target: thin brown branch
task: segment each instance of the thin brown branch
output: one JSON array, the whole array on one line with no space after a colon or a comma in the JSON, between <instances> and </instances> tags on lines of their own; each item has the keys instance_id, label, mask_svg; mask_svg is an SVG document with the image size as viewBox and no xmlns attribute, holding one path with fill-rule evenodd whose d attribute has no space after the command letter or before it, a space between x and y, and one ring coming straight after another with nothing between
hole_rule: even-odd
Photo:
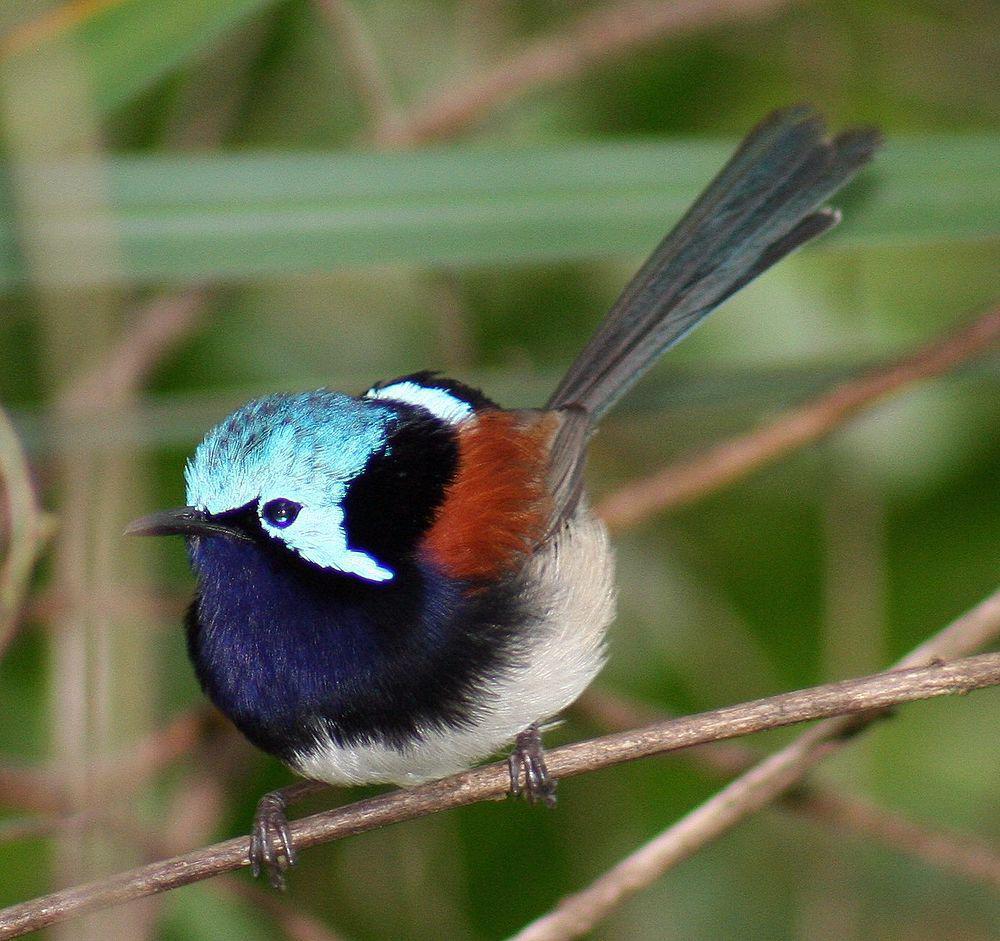
<instances>
[{"instance_id":1,"label":"thin brown branch","mask_svg":"<svg viewBox=\"0 0 1000 941\"><path fill-rule=\"evenodd\" d=\"M26 456L14 427L4 410L0 408L0 489L4 494L6 506L7 534L4 558L0 566L0 657L16 631L20 611L26 595L31 575L52 527L37 501Z\"/></svg>"},{"instance_id":2,"label":"thin brown branch","mask_svg":"<svg viewBox=\"0 0 1000 941\"><path fill-rule=\"evenodd\" d=\"M212 762L208 768L203 767L189 774L172 800L165 817L168 823L158 837L147 828L135 834L149 859L177 852L179 845L189 845L189 841L201 842L208 837L217 824L225 794L218 762ZM318 920L284 898L261 886L223 875L213 882L213 888L222 893L245 901L261 910L278 925L289 941L341 941L338 937ZM224 760L222 766L231 763Z\"/></svg>"},{"instance_id":3,"label":"thin brown branch","mask_svg":"<svg viewBox=\"0 0 1000 941\"><path fill-rule=\"evenodd\" d=\"M561 747L549 753L549 768L557 777L564 778L652 755L801 722L834 716L840 734L863 717L905 702L958 693L1000 684L1000 654L986 654L976 657L886 673L798 691ZM157 893L248 865L248 838L239 837L101 880L17 905L0 912L0 939L16 937L80 913ZM509 786L506 763L496 763L413 789L400 790L292 822L291 831L296 848L305 848L387 825L476 802L504 798ZM1000 592L995 601L1000 608Z\"/></svg>"},{"instance_id":4,"label":"thin brown branch","mask_svg":"<svg viewBox=\"0 0 1000 941\"><path fill-rule=\"evenodd\" d=\"M377 142L387 147L403 147L453 136L484 119L490 112L538 88L568 80L601 63L619 57L664 38L723 23L738 22L767 15L788 6L791 0L675 0L671 2L632 1L587 13L556 34L540 38L484 72L459 81L397 123L385 126Z\"/></svg>"},{"instance_id":5,"label":"thin brown branch","mask_svg":"<svg viewBox=\"0 0 1000 941\"><path fill-rule=\"evenodd\" d=\"M173 113L165 127L161 143L164 149L187 151L195 150L206 151L218 148L225 142L243 114L252 82L254 65L263 47L266 30L260 21L252 21L231 33L223 45L215 49L212 56L203 58L198 67L187 72Z\"/></svg>"},{"instance_id":6,"label":"thin brown branch","mask_svg":"<svg viewBox=\"0 0 1000 941\"><path fill-rule=\"evenodd\" d=\"M143 380L166 353L191 332L204 309L207 293L203 288L193 288L180 292L156 297L141 309L136 318L136 322L98 365L70 384L60 397L59 408L70 411L86 411L120 406L139 388Z\"/></svg>"},{"instance_id":7,"label":"thin brown branch","mask_svg":"<svg viewBox=\"0 0 1000 941\"><path fill-rule=\"evenodd\" d=\"M50 815L65 815L69 809L68 798L63 789L57 785L50 773L35 767L17 767L6 765L0 765L0 806L15 807L22 811Z\"/></svg>"},{"instance_id":8,"label":"thin brown branch","mask_svg":"<svg viewBox=\"0 0 1000 941\"><path fill-rule=\"evenodd\" d=\"M141 585L119 584L112 596L104 600L104 608L112 615L119 616L124 613L151 619L176 619L183 615L191 600L190 591L163 591ZM28 599L23 608L23 617L41 621L48 621L62 614L69 605L71 600L65 595L50 589L42 591Z\"/></svg>"},{"instance_id":9,"label":"thin brown branch","mask_svg":"<svg viewBox=\"0 0 1000 941\"><path fill-rule=\"evenodd\" d=\"M840 835L851 835L870 838L895 851L974 881L981 882L1000 890L1000 852L967 834L936 829L912 821L900 814L856 795L850 795L819 784L805 783L779 796L780 806L823 825ZM666 718L662 711L603 690L589 690L574 707L609 730L621 730ZM685 750L685 755L713 773L730 777L754 767L761 757L756 750L735 741L714 743Z\"/></svg>"},{"instance_id":10,"label":"thin brown branch","mask_svg":"<svg viewBox=\"0 0 1000 941\"><path fill-rule=\"evenodd\" d=\"M856 738L856 734L881 715L879 710L847 716L832 717L803 733L789 745L759 763L659 835L635 851L585 889L564 899L555 909L529 925L509 941L563 941L583 935L633 895L652 884L661 875L795 786L812 767ZM1000 591L996 592L956 621L911 652L896 665L896 670L911 670L916 666L976 649L1000 635Z\"/></svg>"},{"instance_id":11,"label":"thin brown branch","mask_svg":"<svg viewBox=\"0 0 1000 941\"><path fill-rule=\"evenodd\" d=\"M626 485L600 502L596 510L614 531L637 525L656 513L688 504L741 478L799 448L812 443L831 433L861 412L913 384L947 372L1000 344L1000 306L956 331L936 339L890 365L841 384L817 398L778 416L767 425L670 465L659 472Z\"/></svg>"},{"instance_id":12,"label":"thin brown branch","mask_svg":"<svg viewBox=\"0 0 1000 941\"><path fill-rule=\"evenodd\" d=\"M337 46L345 71L366 114L372 137L380 137L385 133L390 133L395 124L395 109L389 83L376 49L356 9L348 0L314 0L314 4L328 27L330 34Z\"/></svg>"},{"instance_id":13,"label":"thin brown branch","mask_svg":"<svg viewBox=\"0 0 1000 941\"><path fill-rule=\"evenodd\" d=\"M8 59L25 51L39 46L65 33L102 9L120 2L120 0L90 0L90 2L62 3L48 8L42 8L38 14L26 18L4 36L0 37L0 61Z\"/></svg>"},{"instance_id":14,"label":"thin brown branch","mask_svg":"<svg viewBox=\"0 0 1000 941\"><path fill-rule=\"evenodd\" d=\"M82 827L93 821L93 815L85 813L52 815L19 820L4 821L0 826L0 844L39 838Z\"/></svg>"},{"instance_id":15,"label":"thin brown branch","mask_svg":"<svg viewBox=\"0 0 1000 941\"><path fill-rule=\"evenodd\" d=\"M89 809L75 813L54 814L49 816L6 822L0 827L0 843L57 835L91 826L99 825L106 831L115 833L133 843L139 845L149 842L139 837L145 837L148 830L132 818L130 814L123 814L111 808Z\"/></svg>"},{"instance_id":16,"label":"thin brown branch","mask_svg":"<svg viewBox=\"0 0 1000 941\"><path fill-rule=\"evenodd\" d=\"M462 298L460 282L453 272L445 270L434 273L429 280L431 300L430 306L435 312L438 337L438 354L445 369L467 371L475 359L469 311Z\"/></svg>"},{"instance_id":17,"label":"thin brown branch","mask_svg":"<svg viewBox=\"0 0 1000 941\"><path fill-rule=\"evenodd\" d=\"M182 713L164 725L87 770L94 780L94 790L104 795L106 799L93 806L74 806L81 816L105 809L110 794L118 803L127 795L136 791L150 778L191 752L197 744L204 741L209 730L216 727L229 735L231 727L222 725L217 714L206 704ZM10 806L25 811L64 818L73 805L55 769L50 766L15 767L0 764L0 806Z\"/></svg>"},{"instance_id":18,"label":"thin brown branch","mask_svg":"<svg viewBox=\"0 0 1000 941\"><path fill-rule=\"evenodd\" d=\"M876 840L885 846L960 876L981 882L1000 890L1000 855L993 847L967 834L935 829L908 819L904 816L856 796L845 796L828 789L808 786L785 794L782 799L785 805L825 824L837 833L849 832Z\"/></svg>"},{"instance_id":19,"label":"thin brown branch","mask_svg":"<svg viewBox=\"0 0 1000 941\"><path fill-rule=\"evenodd\" d=\"M114 787L120 796L122 786L133 791L163 769L191 752L195 745L202 741L210 724L217 718L217 714L206 703L178 715L166 725L149 733L136 743L125 748L120 755L113 755L92 771L94 776L107 782L107 788Z\"/></svg>"}]
</instances>

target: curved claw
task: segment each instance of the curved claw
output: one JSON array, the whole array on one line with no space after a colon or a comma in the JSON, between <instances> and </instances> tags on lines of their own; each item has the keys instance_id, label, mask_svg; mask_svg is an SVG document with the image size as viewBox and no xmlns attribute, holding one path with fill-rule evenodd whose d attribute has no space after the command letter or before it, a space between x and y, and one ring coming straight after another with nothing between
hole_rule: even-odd
<instances>
[{"instance_id":1,"label":"curved claw","mask_svg":"<svg viewBox=\"0 0 1000 941\"><path fill-rule=\"evenodd\" d=\"M507 759L509 778L510 776L510 788L509 795L515 798L521 797L523 792L521 784L522 763L520 754L516 748Z\"/></svg>"},{"instance_id":2,"label":"curved claw","mask_svg":"<svg viewBox=\"0 0 1000 941\"><path fill-rule=\"evenodd\" d=\"M532 804L541 802L550 807L556 806L556 782L549 774L545 761L541 738L537 726L532 726L517 736L514 749L508 759L508 767L511 784L510 794L515 798L523 796Z\"/></svg>"},{"instance_id":3,"label":"curved claw","mask_svg":"<svg viewBox=\"0 0 1000 941\"><path fill-rule=\"evenodd\" d=\"M297 862L297 856L285 816L286 802L279 793L264 794L258 804L251 836L249 855L252 873L256 879L265 871L271 886L282 891L286 886L284 873Z\"/></svg>"}]
</instances>

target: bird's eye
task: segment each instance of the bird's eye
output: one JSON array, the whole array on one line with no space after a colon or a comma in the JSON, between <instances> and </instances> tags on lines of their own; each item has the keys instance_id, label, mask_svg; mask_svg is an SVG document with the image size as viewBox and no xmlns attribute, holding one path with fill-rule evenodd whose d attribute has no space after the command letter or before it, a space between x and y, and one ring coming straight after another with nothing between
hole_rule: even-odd
<instances>
[{"instance_id":1,"label":"bird's eye","mask_svg":"<svg viewBox=\"0 0 1000 941\"><path fill-rule=\"evenodd\" d=\"M301 510L301 505L288 499L280 498L270 501L263 506L262 516L265 521L278 528L285 528L293 523Z\"/></svg>"}]
</instances>

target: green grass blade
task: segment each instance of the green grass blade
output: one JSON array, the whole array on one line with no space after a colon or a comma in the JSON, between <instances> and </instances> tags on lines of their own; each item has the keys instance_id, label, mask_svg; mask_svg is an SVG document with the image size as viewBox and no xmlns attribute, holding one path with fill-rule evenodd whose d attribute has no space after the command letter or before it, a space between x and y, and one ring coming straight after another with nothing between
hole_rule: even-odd
<instances>
[{"instance_id":1,"label":"green grass blade","mask_svg":"<svg viewBox=\"0 0 1000 941\"><path fill-rule=\"evenodd\" d=\"M113 157L106 166L112 225L123 261L122 280L138 282L257 278L380 264L453 266L636 255L649 251L729 153L728 145L702 142L643 143L496 152L467 148L405 154L273 154ZM993 179L1000 160L1000 139L983 135L895 140L858 182L834 202L845 210L843 223L820 247L919 243L994 238L1000 227L1000 197ZM49 257L80 257L80 240L101 238L104 224L67 211L39 221L36 230ZM37 169L52 204L71 206L83 179L70 164ZM11 213L0 215L0 287L27 279L17 252Z\"/></svg>"}]
</instances>

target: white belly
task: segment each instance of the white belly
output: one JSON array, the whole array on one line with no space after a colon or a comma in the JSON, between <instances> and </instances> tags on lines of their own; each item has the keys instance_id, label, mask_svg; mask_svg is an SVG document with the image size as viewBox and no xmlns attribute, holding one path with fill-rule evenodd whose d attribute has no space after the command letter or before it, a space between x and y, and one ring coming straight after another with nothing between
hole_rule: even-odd
<instances>
[{"instance_id":1,"label":"white belly","mask_svg":"<svg viewBox=\"0 0 1000 941\"><path fill-rule=\"evenodd\" d=\"M605 527L582 507L570 525L530 562L526 584L536 593L537 608L545 613L542 623L534 626L519 662L481 688L481 712L466 727L426 729L415 742L399 748L382 744L338 745L323 731L316 747L297 755L293 767L304 776L333 784L392 783L410 785L456 773L499 751L531 724L551 718L576 700L604 665L604 634L615 613L614 562Z\"/></svg>"}]
</instances>

